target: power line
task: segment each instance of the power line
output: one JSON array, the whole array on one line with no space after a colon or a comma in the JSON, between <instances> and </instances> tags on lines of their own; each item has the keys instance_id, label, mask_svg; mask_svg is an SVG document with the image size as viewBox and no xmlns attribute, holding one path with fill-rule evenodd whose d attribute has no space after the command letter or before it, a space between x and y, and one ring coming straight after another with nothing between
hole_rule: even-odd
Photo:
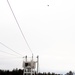
<instances>
[{"instance_id":1,"label":"power line","mask_svg":"<svg viewBox=\"0 0 75 75\"><path fill-rule=\"evenodd\" d=\"M7 54L14 56L16 56L16 58L24 58L22 57L18 57L14 54L9 53L2 50L0 50L0 52ZM5 58L5 57L4 56L4 58ZM12 58L13 58L13 57L12 56Z\"/></svg>"},{"instance_id":2,"label":"power line","mask_svg":"<svg viewBox=\"0 0 75 75\"><path fill-rule=\"evenodd\" d=\"M23 59L23 57L17 57L15 54L15 57L4 57L0 57L1 60L1 58L4 59L4 58L7 59L12 59L12 58L16 59L20 58L18 59ZM14 56L14 54L8 53L4 51L0 50L1 54L2 53L8 54Z\"/></svg>"},{"instance_id":3,"label":"power line","mask_svg":"<svg viewBox=\"0 0 75 75\"><path fill-rule=\"evenodd\" d=\"M1 42L0 43L0 44L4 46L15 53L21 56L23 56L21 54L17 52L12 49Z\"/></svg>"},{"instance_id":4,"label":"power line","mask_svg":"<svg viewBox=\"0 0 75 75\"><path fill-rule=\"evenodd\" d=\"M8 0L7 1L7 2L10 8L15 20L18 26L23 37L28 47L32 54L33 56L33 53L25 37L22 31L17 19L14 13Z\"/></svg>"},{"instance_id":5,"label":"power line","mask_svg":"<svg viewBox=\"0 0 75 75\"><path fill-rule=\"evenodd\" d=\"M14 56L15 55L1 50L1 49L0 52L5 53L5 54L13 55ZM16 56L16 55L15 56Z\"/></svg>"}]
</instances>

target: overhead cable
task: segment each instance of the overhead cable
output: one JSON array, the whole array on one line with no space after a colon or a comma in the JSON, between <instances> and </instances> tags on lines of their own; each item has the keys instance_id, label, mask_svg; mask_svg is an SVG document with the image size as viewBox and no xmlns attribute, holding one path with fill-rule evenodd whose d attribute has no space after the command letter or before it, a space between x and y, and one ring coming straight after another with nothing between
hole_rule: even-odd
<instances>
[{"instance_id":1,"label":"overhead cable","mask_svg":"<svg viewBox=\"0 0 75 75\"><path fill-rule=\"evenodd\" d=\"M0 44L4 46L15 53L21 56L23 56L21 54L17 52L12 49L1 42L0 43Z\"/></svg>"},{"instance_id":2,"label":"overhead cable","mask_svg":"<svg viewBox=\"0 0 75 75\"><path fill-rule=\"evenodd\" d=\"M7 2L10 8L15 20L18 26L23 37L28 47L32 54L33 56L33 53L25 37L20 26L16 17L14 13L8 0L7 1Z\"/></svg>"},{"instance_id":3,"label":"overhead cable","mask_svg":"<svg viewBox=\"0 0 75 75\"><path fill-rule=\"evenodd\" d=\"M13 55L14 56L15 55L1 50L1 49L0 52L5 53L5 54ZM15 56L16 56L16 55Z\"/></svg>"}]
</instances>

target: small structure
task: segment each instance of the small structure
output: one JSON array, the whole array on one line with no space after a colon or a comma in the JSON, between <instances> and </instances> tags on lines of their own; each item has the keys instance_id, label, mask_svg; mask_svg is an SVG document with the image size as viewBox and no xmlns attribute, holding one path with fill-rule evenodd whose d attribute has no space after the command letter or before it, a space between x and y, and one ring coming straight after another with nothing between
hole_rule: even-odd
<instances>
[{"instance_id":1,"label":"small structure","mask_svg":"<svg viewBox=\"0 0 75 75\"><path fill-rule=\"evenodd\" d=\"M39 60L39 57L37 55L37 60L35 62L33 59L33 55L32 57L28 62L28 59L26 55L25 58L23 62L23 66L24 70L23 75L35 75L35 71L38 75L38 70L39 62L38 64ZM37 71L34 70L37 68Z\"/></svg>"}]
</instances>

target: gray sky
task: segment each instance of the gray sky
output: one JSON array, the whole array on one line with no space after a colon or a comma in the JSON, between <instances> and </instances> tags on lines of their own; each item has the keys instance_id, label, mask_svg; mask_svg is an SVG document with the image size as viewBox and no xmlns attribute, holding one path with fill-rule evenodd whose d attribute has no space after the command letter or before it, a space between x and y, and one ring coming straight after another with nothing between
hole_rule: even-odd
<instances>
[{"instance_id":1,"label":"gray sky","mask_svg":"<svg viewBox=\"0 0 75 75\"><path fill-rule=\"evenodd\" d=\"M32 52L33 50L34 56L35 56L39 55L40 59L40 71L52 71L57 72L64 71L68 71L70 70L75 71L75 58L74 60L75 54L75 0L9 0L10 3L18 21L23 32L26 38L29 45L30 45ZM24 56L26 55L31 56L31 53L26 44L16 23L14 18L9 7L7 3L7 0L0 0L0 41L17 52L22 54ZM16 58L19 57L18 54L17 57L13 56L0 52L0 68L3 69L12 69L17 67L18 68L22 68L22 63L23 59L21 58ZM15 53L6 48L0 44L0 50L3 51L14 54L16 55ZM49 6L49 7L47 6L48 4Z\"/></svg>"}]
</instances>

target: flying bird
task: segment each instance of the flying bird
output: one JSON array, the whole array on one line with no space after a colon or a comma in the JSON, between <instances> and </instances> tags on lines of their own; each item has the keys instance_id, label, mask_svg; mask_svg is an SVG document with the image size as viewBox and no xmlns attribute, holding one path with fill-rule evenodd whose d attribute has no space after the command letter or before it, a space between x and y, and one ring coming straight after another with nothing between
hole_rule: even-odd
<instances>
[{"instance_id":1,"label":"flying bird","mask_svg":"<svg viewBox=\"0 0 75 75\"><path fill-rule=\"evenodd\" d=\"M50 6L48 5L47 5L48 7Z\"/></svg>"}]
</instances>

